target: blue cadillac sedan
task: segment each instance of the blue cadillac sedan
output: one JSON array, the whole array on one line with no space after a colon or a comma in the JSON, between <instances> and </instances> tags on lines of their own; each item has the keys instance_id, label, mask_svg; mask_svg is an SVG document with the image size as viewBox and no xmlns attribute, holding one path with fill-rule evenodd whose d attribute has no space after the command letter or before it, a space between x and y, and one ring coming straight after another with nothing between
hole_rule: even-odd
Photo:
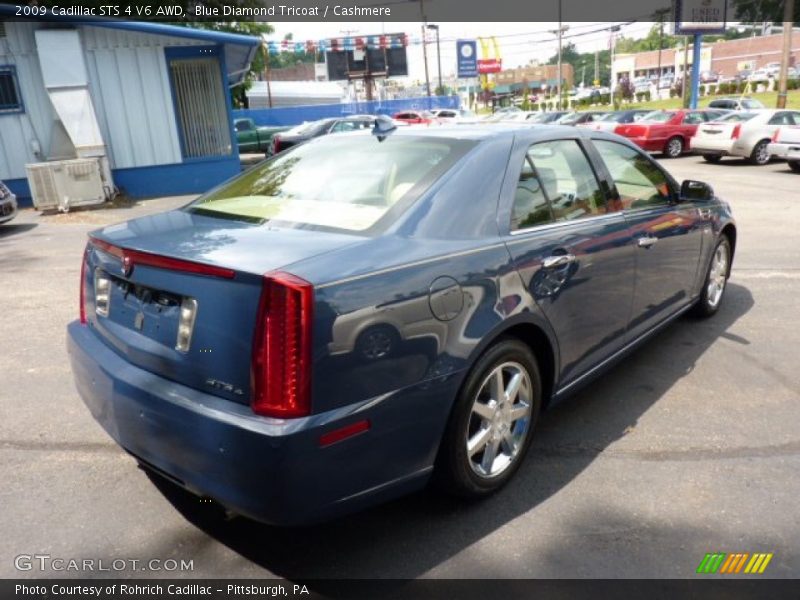
<instances>
[{"instance_id":1,"label":"blue cadillac sedan","mask_svg":"<svg viewBox=\"0 0 800 600\"><path fill-rule=\"evenodd\" d=\"M531 128L478 125L329 135L276 155L180 209L93 231L82 259L79 319L68 325L68 347L77 388L92 414L114 440L146 468L235 512L264 522L289 525L319 521L413 491L433 482L454 494L476 498L496 491L514 475L530 446L541 410L571 393L684 311L707 317L719 310L738 238L730 207L700 181L677 182L660 165L625 139L607 133L557 126Z\"/></svg>"}]
</instances>

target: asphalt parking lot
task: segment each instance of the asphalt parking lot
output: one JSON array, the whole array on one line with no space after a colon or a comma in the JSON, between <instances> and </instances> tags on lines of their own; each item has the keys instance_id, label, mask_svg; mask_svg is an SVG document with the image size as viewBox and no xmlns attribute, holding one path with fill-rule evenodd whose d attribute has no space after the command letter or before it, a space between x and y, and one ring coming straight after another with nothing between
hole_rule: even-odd
<instances>
[{"instance_id":1,"label":"asphalt parking lot","mask_svg":"<svg viewBox=\"0 0 800 600\"><path fill-rule=\"evenodd\" d=\"M0 227L0 273L2 277L0 424L0 532L0 577L93 576L88 572L20 571L14 567L17 555L43 554L68 559L193 560L193 570L179 575L197 577L357 578L474 577L616 578L692 577L706 552L774 552L764 577L796 577L800 571L800 524L797 507L800 490L800 392L798 298L800 294L800 180L783 162L755 168L733 159L712 166L692 156L665 162L676 177L707 180L732 205L740 230L732 278L721 310L711 321L680 319L590 387L544 415L528 458L512 484L487 501L466 506L425 492L321 526L302 529L276 529L241 519L225 521L217 510L165 484L155 486L94 422L73 388L64 342L66 324L77 317L80 258L87 232L101 224L182 204L186 197L152 201L132 207L45 217L26 209L12 224ZM129 569L116 575L143 577L177 575Z\"/></svg>"}]
</instances>

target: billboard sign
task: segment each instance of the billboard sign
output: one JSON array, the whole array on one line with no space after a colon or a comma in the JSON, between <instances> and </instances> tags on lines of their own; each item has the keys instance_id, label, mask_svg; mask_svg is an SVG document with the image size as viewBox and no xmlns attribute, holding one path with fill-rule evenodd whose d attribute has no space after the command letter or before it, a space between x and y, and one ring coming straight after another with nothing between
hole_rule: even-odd
<instances>
[{"instance_id":1,"label":"billboard sign","mask_svg":"<svg viewBox=\"0 0 800 600\"><path fill-rule=\"evenodd\" d=\"M477 77L479 73L477 59L477 44L475 40L456 40L458 63L458 78L468 78Z\"/></svg>"},{"instance_id":2,"label":"billboard sign","mask_svg":"<svg viewBox=\"0 0 800 600\"><path fill-rule=\"evenodd\" d=\"M707 34L720 34L725 32L727 15L727 0L675 0L674 8L675 22L675 34L680 35Z\"/></svg>"}]
</instances>

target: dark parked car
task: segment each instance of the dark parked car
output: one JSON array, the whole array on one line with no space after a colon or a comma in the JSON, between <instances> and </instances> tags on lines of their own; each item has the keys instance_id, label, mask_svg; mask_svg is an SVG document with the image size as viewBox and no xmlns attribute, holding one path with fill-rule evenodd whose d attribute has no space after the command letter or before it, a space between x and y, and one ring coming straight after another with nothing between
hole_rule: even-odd
<instances>
[{"instance_id":1,"label":"dark parked car","mask_svg":"<svg viewBox=\"0 0 800 600\"><path fill-rule=\"evenodd\" d=\"M530 446L541 410L568 395L686 310L708 317L720 308L737 238L729 206L701 181L678 183L656 162L630 142L610 134L566 127L490 127L461 125L323 136L263 162L183 208L94 231L81 259L80 318L68 326L68 348L77 389L96 419L142 466L237 513L270 523L295 524L325 519L419 489L433 480L452 493L479 498L498 489L512 477Z\"/></svg>"},{"instance_id":2,"label":"dark parked car","mask_svg":"<svg viewBox=\"0 0 800 600\"><path fill-rule=\"evenodd\" d=\"M239 118L234 120L234 128L236 132L237 144L240 153L262 152L267 153L270 151L273 136L277 133L285 131L290 127L280 126L257 126L252 118Z\"/></svg>"},{"instance_id":3,"label":"dark parked car","mask_svg":"<svg viewBox=\"0 0 800 600\"><path fill-rule=\"evenodd\" d=\"M340 118L328 118L303 124L284 132L273 135L270 154L276 154L286 149L305 142L317 137L333 133L339 133L371 128L374 124L376 116L368 115L356 115Z\"/></svg>"},{"instance_id":4,"label":"dark parked car","mask_svg":"<svg viewBox=\"0 0 800 600\"><path fill-rule=\"evenodd\" d=\"M4 223L13 219L17 214L17 209L18 209L16 197L4 183L0 180L0 223Z\"/></svg>"}]
</instances>

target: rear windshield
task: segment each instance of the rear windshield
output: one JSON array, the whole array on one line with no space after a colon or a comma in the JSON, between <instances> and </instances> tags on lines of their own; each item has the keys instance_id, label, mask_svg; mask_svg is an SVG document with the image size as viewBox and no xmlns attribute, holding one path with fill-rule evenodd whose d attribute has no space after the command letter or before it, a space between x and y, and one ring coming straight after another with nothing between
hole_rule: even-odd
<instances>
[{"instance_id":1,"label":"rear windshield","mask_svg":"<svg viewBox=\"0 0 800 600\"><path fill-rule=\"evenodd\" d=\"M289 135L301 135L310 134L318 130L331 123L331 120L322 120L318 121L314 121L301 124L285 132Z\"/></svg>"},{"instance_id":2,"label":"rear windshield","mask_svg":"<svg viewBox=\"0 0 800 600\"><path fill-rule=\"evenodd\" d=\"M665 111L654 111L645 115L641 120L651 122L660 122L662 123L670 121L675 115L675 112Z\"/></svg>"},{"instance_id":3,"label":"rear windshield","mask_svg":"<svg viewBox=\"0 0 800 600\"><path fill-rule=\"evenodd\" d=\"M389 136L382 142L372 135L344 135L324 137L281 153L206 194L187 207L190 212L260 223L271 222L279 226L302 228L317 228L369 233L371 229L389 224L474 145L475 141L415 136Z\"/></svg>"},{"instance_id":4,"label":"rear windshield","mask_svg":"<svg viewBox=\"0 0 800 600\"><path fill-rule=\"evenodd\" d=\"M757 113L739 112L735 112L731 113L728 113L718 117L715 120L719 122L742 122L747 121L755 117Z\"/></svg>"}]
</instances>

